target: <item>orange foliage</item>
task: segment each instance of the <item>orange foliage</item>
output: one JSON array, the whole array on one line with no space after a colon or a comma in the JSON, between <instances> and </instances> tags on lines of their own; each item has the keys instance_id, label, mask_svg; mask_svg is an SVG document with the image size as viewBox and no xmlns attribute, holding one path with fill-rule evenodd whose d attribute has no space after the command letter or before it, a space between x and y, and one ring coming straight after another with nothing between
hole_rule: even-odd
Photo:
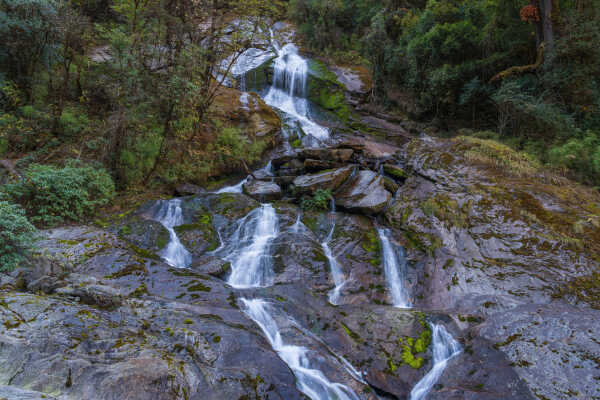
<instances>
[{"instance_id":1,"label":"orange foliage","mask_svg":"<svg viewBox=\"0 0 600 400\"><path fill-rule=\"evenodd\" d=\"M530 4L523 7L520 12L521 20L525 22L538 22L540 19L538 7L534 5Z\"/></svg>"}]
</instances>

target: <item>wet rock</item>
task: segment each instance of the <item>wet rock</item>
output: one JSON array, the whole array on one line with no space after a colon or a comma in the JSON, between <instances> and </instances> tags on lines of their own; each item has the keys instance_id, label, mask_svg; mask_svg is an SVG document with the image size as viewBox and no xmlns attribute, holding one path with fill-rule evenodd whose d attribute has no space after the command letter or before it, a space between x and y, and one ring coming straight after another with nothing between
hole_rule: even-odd
<instances>
[{"instance_id":1,"label":"wet rock","mask_svg":"<svg viewBox=\"0 0 600 400\"><path fill-rule=\"evenodd\" d=\"M597 384L600 352L600 345L595 338L596 334L600 329L600 311L591 309L586 310L568 305L554 303L546 305L533 304L521 306L489 316L485 323L476 328L479 334L493 343L495 347L506 354L516 372L528 385L537 398L566 399L574 398L576 392L581 398L593 398L600 395L600 390Z\"/></svg>"},{"instance_id":2,"label":"wet rock","mask_svg":"<svg viewBox=\"0 0 600 400\"><path fill-rule=\"evenodd\" d=\"M341 135L337 138L336 147L339 148L348 148L352 149L356 152L361 153L363 157L371 159L387 159L394 156L402 150L399 147L385 143L379 142L372 139L357 136Z\"/></svg>"},{"instance_id":3,"label":"wet rock","mask_svg":"<svg viewBox=\"0 0 600 400\"><path fill-rule=\"evenodd\" d=\"M306 159L304 162L304 168L309 172L313 172L325 170L329 169L338 168L341 166L339 163L329 161L321 160Z\"/></svg>"},{"instance_id":4,"label":"wet rock","mask_svg":"<svg viewBox=\"0 0 600 400\"><path fill-rule=\"evenodd\" d=\"M298 157L306 159L311 159L327 161L344 162L348 162L351 158L354 152L352 149L340 149L318 148L304 148L298 152Z\"/></svg>"},{"instance_id":5,"label":"wet rock","mask_svg":"<svg viewBox=\"0 0 600 400\"><path fill-rule=\"evenodd\" d=\"M56 400L57 398L42 392L33 391L10 386L0 385L0 399L5 400Z\"/></svg>"},{"instance_id":6,"label":"wet rock","mask_svg":"<svg viewBox=\"0 0 600 400\"><path fill-rule=\"evenodd\" d=\"M293 182L298 194L310 194L319 189L324 189L335 190L349 177L354 169L354 166L347 166L347 167L336 169L332 171L328 171L310 175L305 175L297 177Z\"/></svg>"},{"instance_id":7,"label":"wet rock","mask_svg":"<svg viewBox=\"0 0 600 400\"><path fill-rule=\"evenodd\" d=\"M170 239L168 230L159 222L153 220L156 211L150 204L146 207L142 208L141 213L127 216L115 223L109 230L128 242L137 247L156 253L160 252L168 243Z\"/></svg>"},{"instance_id":8,"label":"wet rock","mask_svg":"<svg viewBox=\"0 0 600 400\"><path fill-rule=\"evenodd\" d=\"M211 257L209 256L202 259L198 260L192 264L191 269L198 272L203 273L219 278L224 278L226 274L230 271L231 265L230 263L217 258Z\"/></svg>"},{"instance_id":9,"label":"wet rock","mask_svg":"<svg viewBox=\"0 0 600 400\"><path fill-rule=\"evenodd\" d=\"M381 212L386 206L392 197L391 193L386 190L383 178L374 172L367 170L361 171L342 187L340 191L335 193L336 205L354 211L362 212L368 214L375 214Z\"/></svg>"},{"instance_id":10,"label":"wet rock","mask_svg":"<svg viewBox=\"0 0 600 400\"><path fill-rule=\"evenodd\" d=\"M400 186L392 179L386 176L383 177L384 182L384 186L386 190L393 194L396 193Z\"/></svg>"},{"instance_id":11,"label":"wet rock","mask_svg":"<svg viewBox=\"0 0 600 400\"><path fill-rule=\"evenodd\" d=\"M35 391L50 393L46 398L109 399L161 399L185 398L196 399L251 398L257 393L264 398L283 399L303 399L295 386L294 377L284 363L270 348L253 323L223 297L221 306L208 308L207 303L196 305L164 301L161 297L144 300L132 300L113 311L92 307L72 301L68 298L56 298L26 294L2 294L0 299L7 307L0 307L0 381L10 383L10 387L0 386L0 393L8 395L10 399L37 399Z\"/></svg>"},{"instance_id":12,"label":"wet rock","mask_svg":"<svg viewBox=\"0 0 600 400\"><path fill-rule=\"evenodd\" d=\"M58 288L65 285L57 277L53 276L44 276L32 282L27 285L27 290L31 292L36 292L41 291L46 294L50 294L54 292Z\"/></svg>"},{"instance_id":13,"label":"wet rock","mask_svg":"<svg viewBox=\"0 0 600 400\"><path fill-rule=\"evenodd\" d=\"M391 176L395 179L401 180L405 180L409 176L407 172L401 167L396 165L385 163L383 167L385 173Z\"/></svg>"},{"instance_id":14,"label":"wet rock","mask_svg":"<svg viewBox=\"0 0 600 400\"><path fill-rule=\"evenodd\" d=\"M176 192L178 196L182 196L195 195L207 193L205 189L199 186L187 183L184 184L179 185L175 188L175 192Z\"/></svg>"},{"instance_id":15,"label":"wet rock","mask_svg":"<svg viewBox=\"0 0 600 400\"><path fill-rule=\"evenodd\" d=\"M244 193L253 198L259 201L264 202L269 202L281 199L282 193L280 186L273 182L264 181L256 180L251 180L243 185Z\"/></svg>"},{"instance_id":16,"label":"wet rock","mask_svg":"<svg viewBox=\"0 0 600 400\"><path fill-rule=\"evenodd\" d=\"M83 304L92 305L102 308L111 309L117 308L121 304L122 296L119 290L105 285L99 285L92 285L80 287L67 286L57 289L56 293L61 296L77 297Z\"/></svg>"}]
</instances>

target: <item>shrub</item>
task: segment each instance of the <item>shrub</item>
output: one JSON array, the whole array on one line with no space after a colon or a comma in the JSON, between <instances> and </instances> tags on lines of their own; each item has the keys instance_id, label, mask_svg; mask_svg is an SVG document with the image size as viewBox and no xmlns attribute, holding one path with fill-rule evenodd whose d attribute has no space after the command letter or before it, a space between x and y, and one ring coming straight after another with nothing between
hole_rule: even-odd
<instances>
[{"instance_id":1,"label":"shrub","mask_svg":"<svg viewBox=\"0 0 600 400\"><path fill-rule=\"evenodd\" d=\"M332 193L330 189L325 190L321 189L317 189L312 197L305 196L301 200L301 208L306 211L312 210L313 211L321 210L325 210L329 208L330 202L332 198Z\"/></svg>"},{"instance_id":2,"label":"shrub","mask_svg":"<svg viewBox=\"0 0 600 400\"><path fill-rule=\"evenodd\" d=\"M49 165L32 164L24 171L24 179L19 182L6 185L4 191L14 200L24 206L32 222L47 225L53 225L67 221L80 221L85 217L93 214L95 207L106 204L115 196L115 189L113 181L109 174L102 168L86 165L71 159L63 168Z\"/></svg>"},{"instance_id":3,"label":"shrub","mask_svg":"<svg viewBox=\"0 0 600 400\"><path fill-rule=\"evenodd\" d=\"M80 110L73 108L63 110L60 119L60 124L62 128L64 134L68 136L74 136L79 134L83 132L89 126L90 122L88 117L86 113Z\"/></svg>"},{"instance_id":4,"label":"shrub","mask_svg":"<svg viewBox=\"0 0 600 400\"><path fill-rule=\"evenodd\" d=\"M0 200L0 271L8 271L13 269L20 265L26 258L28 252L32 244L36 230L34 226L30 223L25 215L25 211L20 207L7 201Z\"/></svg>"}]
</instances>

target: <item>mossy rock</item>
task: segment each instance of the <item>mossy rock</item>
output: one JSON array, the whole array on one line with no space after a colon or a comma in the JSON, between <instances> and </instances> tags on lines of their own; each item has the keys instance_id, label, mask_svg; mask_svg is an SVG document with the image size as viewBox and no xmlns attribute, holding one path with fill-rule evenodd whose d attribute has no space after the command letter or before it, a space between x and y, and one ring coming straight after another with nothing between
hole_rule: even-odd
<instances>
[{"instance_id":1,"label":"mossy rock","mask_svg":"<svg viewBox=\"0 0 600 400\"><path fill-rule=\"evenodd\" d=\"M351 115L351 111L346 101L345 94L345 90L343 86L338 80L336 75L322 62L315 60L310 60L309 65L309 77L307 85L307 96L310 101L335 115L340 121L344 122L348 121Z\"/></svg>"},{"instance_id":2,"label":"mossy rock","mask_svg":"<svg viewBox=\"0 0 600 400\"><path fill-rule=\"evenodd\" d=\"M129 215L119 222L108 229L110 231L117 234L121 238L127 241L138 248L146 250L153 253L158 253L168 244L170 237L168 230L159 222L136 215Z\"/></svg>"}]
</instances>

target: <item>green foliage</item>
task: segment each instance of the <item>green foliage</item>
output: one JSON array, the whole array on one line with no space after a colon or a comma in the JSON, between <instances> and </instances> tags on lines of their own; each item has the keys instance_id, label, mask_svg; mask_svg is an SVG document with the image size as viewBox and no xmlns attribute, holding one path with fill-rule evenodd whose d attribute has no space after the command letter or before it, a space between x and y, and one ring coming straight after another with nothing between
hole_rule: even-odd
<instances>
[{"instance_id":1,"label":"green foliage","mask_svg":"<svg viewBox=\"0 0 600 400\"><path fill-rule=\"evenodd\" d=\"M26 210L32 222L50 226L69 221L80 221L85 217L92 215L96 207L107 204L115 195L115 189L113 181L109 174L102 168L82 164L72 159L62 168L49 165L32 164L24 171L24 179L18 182L5 185L3 191L16 202L20 203Z\"/></svg>"},{"instance_id":2,"label":"green foliage","mask_svg":"<svg viewBox=\"0 0 600 400\"><path fill-rule=\"evenodd\" d=\"M160 132L156 131L149 131L142 135L129 139L132 143L121 151L120 158L120 167L122 171L122 184L126 187L141 184L153 168L159 153L162 140L162 136Z\"/></svg>"},{"instance_id":3,"label":"green foliage","mask_svg":"<svg viewBox=\"0 0 600 400\"><path fill-rule=\"evenodd\" d=\"M565 144L554 147L549 151L549 159L551 164L557 167L574 171L579 174L581 179L586 179L596 186L600 186L600 135L588 130L582 137L575 137L568 140Z\"/></svg>"},{"instance_id":4,"label":"green foliage","mask_svg":"<svg viewBox=\"0 0 600 400\"><path fill-rule=\"evenodd\" d=\"M7 201L0 199L0 271L9 271L20 265L24 262L33 243L36 231L35 227L30 223L25 215L25 211L20 207Z\"/></svg>"},{"instance_id":5,"label":"green foliage","mask_svg":"<svg viewBox=\"0 0 600 400\"><path fill-rule=\"evenodd\" d=\"M313 211L324 210L329 209L331 201L333 197L330 189L322 190L324 189L317 189L312 197L304 196L301 200L300 204L302 209L306 211Z\"/></svg>"},{"instance_id":6,"label":"green foliage","mask_svg":"<svg viewBox=\"0 0 600 400\"><path fill-rule=\"evenodd\" d=\"M0 56L0 70L5 71L8 78L23 88L30 88L35 73L43 66L47 66L56 53L57 47L57 31L56 18L58 14L58 4L53 0L5 0L0 3Z\"/></svg>"},{"instance_id":7,"label":"green foliage","mask_svg":"<svg viewBox=\"0 0 600 400\"><path fill-rule=\"evenodd\" d=\"M60 117L60 122L62 129L64 133L69 136L73 136L77 135L81 133L88 127L90 123L89 119L87 115L84 111L74 108L64 109Z\"/></svg>"}]
</instances>

